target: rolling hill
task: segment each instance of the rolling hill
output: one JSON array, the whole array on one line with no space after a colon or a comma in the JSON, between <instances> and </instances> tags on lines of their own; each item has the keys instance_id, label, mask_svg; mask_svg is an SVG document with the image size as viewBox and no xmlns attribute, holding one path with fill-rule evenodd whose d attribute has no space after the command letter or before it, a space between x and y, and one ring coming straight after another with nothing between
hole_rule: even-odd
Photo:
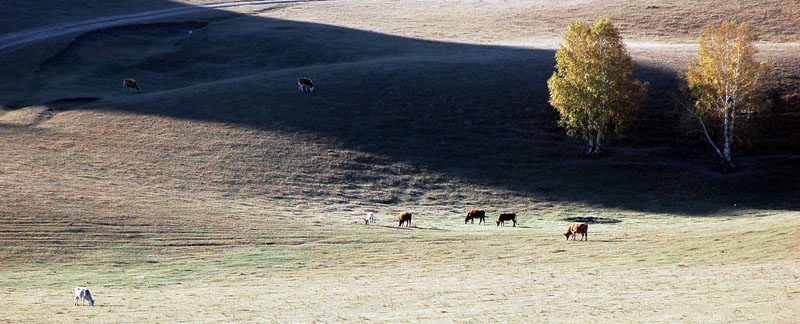
<instances>
[{"instance_id":1,"label":"rolling hill","mask_svg":"<svg viewBox=\"0 0 800 324\"><path fill-rule=\"evenodd\" d=\"M680 1L665 7L645 1L499 2L390 2L329 1L219 10L106 28L36 43L5 52L0 59L0 151L5 152L0 167L0 242L0 295L12 301L10 310L0 312L0 323L84 317L109 322L251 321L308 322L508 321L516 318L564 323L566 311L577 306L597 322L635 322L642 311L654 312L653 322L706 320L712 322L783 322L797 319L798 288L781 284L797 278L799 154L798 47L792 25L793 11L769 1L752 4ZM702 25L732 11L765 36L760 53L776 70L768 94L770 107L750 127L764 135L736 148L741 169L731 175L714 172L714 157L688 128L667 95L678 90L680 73L697 49L689 43ZM555 43L569 20L611 15L625 32L641 78L653 88L631 135L609 142L609 155L598 160L581 157L582 142L566 137L549 103L545 81L553 72ZM512 209L521 215L518 229L462 225L464 213L477 206L491 214ZM558 241L570 217L592 216L620 221L590 224L590 241L583 245ZM71 8L69 17L83 18L189 5L151 0L138 8ZM92 287L101 311L72 309L66 292L79 283ZM40 9L19 4L19 21L5 17L2 31L39 26L22 18ZM416 213L412 229L397 230L392 217L405 209ZM317 85L314 93L298 93L295 82L298 76L309 76ZM138 79L142 93L121 93L120 78ZM379 214L379 227L354 226L368 210ZM582 281L586 300L570 295ZM222 292L222 301L203 298L209 292ZM14 300L20 290L32 293ZM687 308L686 297L697 301Z\"/></svg>"}]
</instances>

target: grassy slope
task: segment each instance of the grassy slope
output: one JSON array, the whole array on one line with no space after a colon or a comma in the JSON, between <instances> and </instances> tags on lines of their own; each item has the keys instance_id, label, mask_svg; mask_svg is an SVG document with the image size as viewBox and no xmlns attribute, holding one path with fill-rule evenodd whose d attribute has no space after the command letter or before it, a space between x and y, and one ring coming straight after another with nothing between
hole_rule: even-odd
<instances>
[{"instance_id":1,"label":"grassy slope","mask_svg":"<svg viewBox=\"0 0 800 324\"><path fill-rule=\"evenodd\" d=\"M784 283L798 280L798 232L793 165L783 169L751 161L752 169L734 177L714 176L685 152L623 143L606 160L586 161L574 154L580 145L551 129L554 123L541 82L551 71L529 66L552 66L552 52L424 42L297 23L245 18L217 21L190 37L174 34L151 35L140 44L135 34L123 34L108 52L97 49L109 39L85 42L37 76L47 81L33 87L21 101L42 102L65 97L96 96L105 99L70 111L34 107L0 114L0 151L6 153L0 167L1 235L0 295L16 295L0 316L6 322L90 319L103 322L258 320L267 321L506 321L527 317L544 322L567 322L576 306L595 322L637 322L647 312L649 321L776 322L797 321L798 288ZM590 243L565 244L559 240L564 217L586 214L621 219L619 224L590 226ZM477 205L492 213L511 208L521 214L521 229L459 225L464 211ZM417 212L412 230L351 226L366 210L377 210L381 225L391 226L391 215L406 208ZM92 286L101 307L74 309L69 303L69 289L78 283ZM60 47L44 44L40 53L5 60L20 62L19 81ZM652 65L674 70L683 63L663 58L676 52L644 49L635 54ZM142 81L145 95L122 95L116 86L121 75L134 75ZM314 94L297 94L293 82L297 75L309 75L320 85ZM642 74L657 82L666 75L655 67ZM316 7L304 7L275 12L279 15L298 15ZM132 58L110 54L138 48ZM21 98L16 92L3 90L5 98ZM211 291L226 298L203 298Z\"/></svg>"},{"instance_id":2,"label":"grassy slope","mask_svg":"<svg viewBox=\"0 0 800 324\"><path fill-rule=\"evenodd\" d=\"M346 0L319 4L298 6L269 15L274 17L325 23L392 34L423 38L472 43L521 45L560 38L568 24L577 19L593 21L602 16L611 18L627 40L650 42L695 42L697 35L706 24L723 19L732 19L750 24L763 40L773 42L798 42L800 7L777 0L751 1L742 2L719 0L702 1L684 0L665 2L644 0L626 1L589 0L565 1L555 0L521 1L508 0L492 1L422 1L410 3L391 1L371 1ZM380 23L374 23L379 18Z\"/></svg>"},{"instance_id":3,"label":"grassy slope","mask_svg":"<svg viewBox=\"0 0 800 324\"><path fill-rule=\"evenodd\" d=\"M146 11L173 8L198 4L215 3L220 1L204 0L155 0L121 1L114 2L108 1L84 0L76 0L68 2L53 0L39 0L35 1L17 0L10 0L0 3L0 12L4 13L0 21L0 34L4 34L28 29L102 17L135 13Z\"/></svg>"}]
</instances>

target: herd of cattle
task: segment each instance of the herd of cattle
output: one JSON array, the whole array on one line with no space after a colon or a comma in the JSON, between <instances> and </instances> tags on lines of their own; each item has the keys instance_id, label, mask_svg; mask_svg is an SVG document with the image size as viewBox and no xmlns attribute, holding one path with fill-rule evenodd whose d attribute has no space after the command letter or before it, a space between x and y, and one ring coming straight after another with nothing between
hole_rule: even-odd
<instances>
[{"instance_id":1,"label":"herd of cattle","mask_svg":"<svg viewBox=\"0 0 800 324\"><path fill-rule=\"evenodd\" d=\"M588 224L582 223L576 223L570 225L564 235L567 240L572 236L574 241L577 234L581 234L581 240L585 240L588 241ZM484 210L473 209L468 212L465 218L465 224L470 223L474 224L475 219L479 219L479 226L481 223L485 224L486 214ZM496 221L496 226L504 226L505 221L512 221L515 228L518 220L516 213L506 212L501 212ZM412 216L412 212L401 212L397 218L399 222L398 227L400 227L405 223L406 227L410 227ZM374 224L376 219L374 212L368 212L364 219L365 225Z\"/></svg>"},{"instance_id":2,"label":"herd of cattle","mask_svg":"<svg viewBox=\"0 0 800 324\"><path fill-rule=\"evenodd\" d=\"M564 235L567 240L572 236L574 241L577 234L581 234L581 240L588 240L588 225L584 223L576 223L569 226ZM82 306L84 301L89 301L90 305L94 306L94 301L89 290L84 287L75 287L75 305L77 306L80 299ZM479 219L479 224L485 224L486 214L484 210L473 209L468 212L465 218L465 224L470 223L474 224L475 219ZM505 221L512 221L515 228L518 220L516 213L508 212L501 212L496 221L497 226L505 226ZM297 79L298 90L302 92L306 91L313 92L315 87L310 79L306 77L301 77ZM397 218L399 222L398 227L400 227L405 223L406 227L410 227L412 216L412 212L401 212ZM135 79L127 78L123 80L123 92L127 89L139 91L139 87ZM374 212L370 212L364 217L365 225L374 224L376 220Z\"/></svg>"},{"instance_id":3,"label":"herd of cattle","mask_svg":"<svg viewBox=\"0 0 800 324\"><path fill-rule=\"evenodd\" d=\"M569 226L564 236L567 240L571 237L574 241L577 234L581 234L581 240L588 240L588 225L584 223L576 223ZM90 306L94 306L95 301L92 297L90 291L84 287L75 287L75 307L80 299L82 306L86 300L89 302ZM472 222L473 225L475 219L479 219L479 224L485 223L486 214L484 210L473 209L468 212L465 218L465 224ZM501 212L496 221L497 226L504 225L504 221L512 221L515 228L518 220L516 213L505 212ZM406 227L410 227L412 216L412 212L401 212L397 218L399 222L398 227L400 227L405 223ZM376 220L374 212L368 212L364 219L366 225L374 224Z\"/></svg>"}]
</instances>

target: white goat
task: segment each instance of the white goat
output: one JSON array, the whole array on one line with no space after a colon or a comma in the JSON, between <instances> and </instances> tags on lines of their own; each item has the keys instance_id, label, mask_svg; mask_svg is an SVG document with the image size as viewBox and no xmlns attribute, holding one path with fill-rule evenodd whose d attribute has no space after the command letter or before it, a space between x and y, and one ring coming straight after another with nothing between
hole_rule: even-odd
<instances>
[{"instance_id":1,"label":"white goat","mask_svg":"<svg viewBox=\"0 0 800 324\"><path fill-rule=\"evenodd\" d=\"M84 302L88 300L90 302L90 306L94 306L95 301L92 297L90 292L87 287L83 287L77 286L79 287L75 287L74 291L75 295L75 306L78 306L78 300L81 299L81 305L84 305Z\"/></svg>"},{"instance_id":2,"label":"white goat","mask_svg":"<svg viewBox=\"0 0 800 324\"><path fill-rule=\"evenodd\" d=\"M365 225L374 224L375 222L375 216L373 212L368 212L364 219L365 221Z\"/></svg>"}]
</instances>

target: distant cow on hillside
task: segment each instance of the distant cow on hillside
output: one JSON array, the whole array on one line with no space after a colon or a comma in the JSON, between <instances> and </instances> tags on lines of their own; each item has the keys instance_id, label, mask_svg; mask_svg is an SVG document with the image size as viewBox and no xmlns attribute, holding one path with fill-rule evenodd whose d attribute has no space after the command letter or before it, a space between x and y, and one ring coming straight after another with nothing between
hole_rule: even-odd
<instances>
[{"instance_id":1,"label":"distant cow on hillside","mask_svg":"<svg viewBox=\"0 0 800 324\"><path fill-rule=\"evenodd\" d=\"M517 222L517 218L515 213L500 213L498 218L496 222L497 226L503 225L504 227L504 222L509 220L514 222L513 223L514 228L515 227Z\"/></svg>"},{"instance_id":2,"label":"distant cow on hillside","mask_svg":"<svg viewBox=\"0 0 800 324\"><path fill-rule=\"evenodd\" d=\"M403 212L398 215L399 224L398 227L401 227L404 222L406 222L407 227L410 227L410 223L412 218L412 213L408 212Z\"/></svg>"},{"instance_id":3,"label":"distant cow on hillside","mask_svg":"<svg viewBox=\"0 0 800 324\"><path fill-rule=\"evenodd\" d=\"M298 89L300 92L307 91L313 92L314 90L314 86L312 80L306 77L299 77L297 81L298 85Z\"/></svg>"},{"instance_id":4,"label":"distant cow on hillside","mask_svg":"<svg viewBox=\"0 0 800 324\"><path fill-rule=\"evenodd\" d=\"M138 92L140 92L139 86L138 85L135 79L127 78L126 77L123 81L123 93L128 87L132 92L134 89Z\"/></svg>"},{"instance_id":5,"label":"distant cow on hillside","mask_svg":"<svg viewBox=\"0 0 800 324\"><path fill-rule=\"evenodd\" d=\"M564 234L565 238L565 240L568 240L571 235L575 241L575 235L576 237L578 233L582 235L581 240L586 239L584 240L588 241L588 225L584 223L576 223L571 225L570 225L567 230Z\"/></svg>"},{"instance_id":6,"label":"distant cow on hillside","mask_svg":"<svg viewBox=\"0 0 800 324\"><path fill-rule=\"evenodd\" d=\"M485 211L483 210L473 209L468 212L466 217L465 218L465 224L466 224L471 221L474 225L474 219L478 218L479 219L479 223L480 225L482 221L485 225Z\"/></svg>"},{"instance_id":7,"label":"distant cow on hillside","mask_svg":"<svg viewBox=\"0 0 800 324\"><path fill-rule=\"evenodd\" d=\"M81 301L81 305L84 305L85 300L90 302L90 306L94 305L95 301L92 297L90 292L86 287L82 287L78 286L79 287L75 287L74 292L75 297L74 298L74 305L78 307L78 302L79 298Z\"/></svg>"}]
</instances>

